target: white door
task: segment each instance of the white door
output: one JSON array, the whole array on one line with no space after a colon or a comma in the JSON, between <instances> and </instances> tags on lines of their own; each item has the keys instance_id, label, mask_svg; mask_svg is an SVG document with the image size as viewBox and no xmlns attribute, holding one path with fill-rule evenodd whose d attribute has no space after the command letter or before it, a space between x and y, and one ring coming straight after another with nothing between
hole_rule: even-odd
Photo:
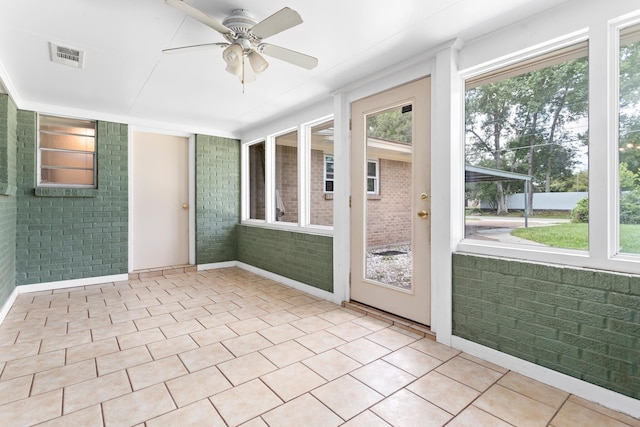
<instances>
[{"instance_id":1,"label":"white door","mask_svg":"<svg viewBox=\"0 0 640 427\"><path fill-rule=\"evenodd\" d=\"M133 270L182 265L188 264L189 256L189 232L188 149L189 145L188 138L141 132L133 132L133 222L132 227L133 249Z\"/></svg>"},{"instance_id":2,"label":"white door","mask_svg":"<svg viewBox=\"0 0 640 427\"><path fill-rule=\"evenodd\" d=\"M357 101L352 104L352 149L351 272L350 299L426 325L430 324L430 168L430 79L428 77Z\"/></svg>"}]
</instances>

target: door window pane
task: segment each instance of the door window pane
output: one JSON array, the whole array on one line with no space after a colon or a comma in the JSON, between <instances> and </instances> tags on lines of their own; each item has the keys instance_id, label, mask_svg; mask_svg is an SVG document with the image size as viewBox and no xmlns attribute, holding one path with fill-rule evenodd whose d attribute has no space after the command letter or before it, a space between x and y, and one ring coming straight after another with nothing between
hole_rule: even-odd
<instances>
[{"instance_id":1,"label":"door window pane","mask_svg":"<svg viewBox=\"0 0 640 427\"><path fill-rule=\"evenodd\" d=\"M275 199L273 205L275 209L275 220L283 222L298 223L298 132L294 131L289 133L276 137L275 144Z\"/></svg>"},{"instance_id":2,"label":"door window pane","mask_svg":"<svg viewBox=\"0 0 640 427\"><path fill-rule=\"evenodd\" d=\"M487 241L588 250L588 67L586 42L468 80L465 98L465 161L465 238Z\"/></svg>"},{"instance_id":3,"label":"door window pane","mask_svg":"<svg viewBox=\"0 0 640 427\"><path fill-rule=\"evenodd\" d=\"M620 37L619 66L619 167L619 252L623 253L640 254L640 24L622 30Z\"/></svg>"},{"instance_id":4,"label":"door window pane","mask_svg":"<svg viewBox=\"0 0 640 427\"><path fill-rule=\"evenodd\" d=\"M265 220L265 143L261 142L249 146L249 219Z\"/></svg>"},{"instance_id":5,"label":"door window pane","mask_svg":"<svg viewBox=\"0 0 640 427\"><path fill-rule=\"evenodd\" d=\"M311 136L310 147L311 151L310 162L310 225L316 225L333 226L333 209L334 173L334 159L333 155L334 151L333 137L334 133L333 120L311 127Z\"/></svg>"}]
</instances>

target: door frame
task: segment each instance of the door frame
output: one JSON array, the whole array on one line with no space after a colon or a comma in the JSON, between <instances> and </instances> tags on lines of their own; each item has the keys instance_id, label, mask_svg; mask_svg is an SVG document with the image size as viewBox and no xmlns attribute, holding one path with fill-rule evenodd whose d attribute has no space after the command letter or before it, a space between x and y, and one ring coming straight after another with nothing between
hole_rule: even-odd
<instances>
[{"instance_id":1,"label":"door frame","mask_svg":"<svg viewBox=\"0 0 640 427\"><path fill-rule=\"evenodd\" d=\"M134 186L134 173L133 169L134 153L133 147L134 139L134 132L144 132L170 136L183 137L188 139L188 179L189 217L189 246L188 263L195 266L196 260L196 232L195 221L196 215L195 178L195 135L190 133L171 131L164 129L135 126L130 125L128 131L128 272L133 272L133 258L134 250L133 231L134 227L133 214L135 201Z\"/></svg>"}]
</instances>

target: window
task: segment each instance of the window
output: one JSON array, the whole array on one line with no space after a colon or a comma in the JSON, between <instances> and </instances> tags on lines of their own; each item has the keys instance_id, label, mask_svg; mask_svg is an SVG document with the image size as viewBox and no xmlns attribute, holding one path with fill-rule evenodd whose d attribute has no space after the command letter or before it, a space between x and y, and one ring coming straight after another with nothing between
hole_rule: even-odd
<instances>
[{"instance_id":1,"label":"window","mask_svg":"<svg viewBox=\"0 0 640 427\"><path fill-rule=\"evenodd\" d=\"M465 106L465 238L489 242L556 247L581 250L588 250L588 73L587 42L575 45L466 80Z\"/></svg>"},{"instance_id":2,"label":"window","mask_svg":"<svg viewBox=\"0 0 640 427\"><path fill-rule=\"evenodd\" d=\"M259 142L249 146L248 153L249 169L249 218L263 220L265 219L265 142Z\"/></svg>"},{"instance_id":3,"label":"window","mask_svg":"<svg viewBox=\"0 0 640 427\"><path fill-rule=\"evenodd\" d=\"M375 195L379 194L379 164L378 160L368 160L367 165L367 193L370 194Z\"/></svg>"},{"instance_id":4,"label":"window","mask_svg":"<svg viewBox=\"0 0 640 427\"><path fill-rule=\"evenodd\" d=\"M46 115L39 115L38 164L38 186L72 187L95 188L96 184L95 172L96 158L96 122L94 121L50 116Z\"/></svg>"},{"instance_id":5,"label":"window","mask_svg":"<svg viewBox=\"0 0 640 427\"><path fill-rule=\"evenodd\" d=\"M311 125L309 134L310 138L310 169L309 194L310 198L309 209L309 224L315 226L333 226L333 221L334 206L333 195L335 178L334 169L334 143L333 139L334 131L334 125L333 120L326 120L319 123Z\"/></svg>"},{"instance_id":6,"label":"window","mask_svg":"<svg viewBox=\"0 0 640 427\"><path fill-rule=\"evenodd\" d=\"M294 131L279 136L275 138L275 190L274 192L275 220L285 222L298 223L298 132Z\"/></svg>"},{"instance_id":7,"label":"window","mask_svg":"<svg viewBox=\"0 0 640 427\"><path fill-rule=\"evenodd\" d=\"M618 159L619 173L618 178L619 202L618 253L640 254L640 24L623 29L620 34L619 67L619 133L618 137L619 151Z\"/></svg>"},{"instance_id":8,"label":"window","mask_svg":"<svg viewBox=\"0 0 640 427\"><path fill-rule=\"evenodd\" d=\"M324 162L325 165L324 170L324 193L333 193L334 189L334 161L332 155L324 155Z\"/></svg>"}]
</instances>

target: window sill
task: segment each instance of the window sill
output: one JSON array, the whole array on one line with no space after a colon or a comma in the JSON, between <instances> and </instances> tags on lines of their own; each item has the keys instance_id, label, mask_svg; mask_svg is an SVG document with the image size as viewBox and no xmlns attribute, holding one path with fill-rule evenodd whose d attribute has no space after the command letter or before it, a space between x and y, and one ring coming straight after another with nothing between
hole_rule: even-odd
<instances>
[{"instance_id":1,"label":"window sill","mask_svg":"<svg viewBox=\"0 0 640 427\"><path fill-rule=\"evenodd\" d=\"M325 226L308 226L304 227L293 223L284 223L280 222L272 223L267 223L262 220L249 220L251 219L241 221L241 225L253 227L264 228L276 230L296 232L299 233L316 235L333 236L333 227Z\"/></svg>"},{"instance_id":2,"label":"window sill","mask_svg":"<svg viewBox=\"0 0 640 427\"><path fill-rule=\"evenodd\" d=\"M42 197L67 197L88 198L92 198L97 197L99 191L95 188L76 188L44 187L37 187L35 190L35 196Z\"/></svg>"},{"instance_id":3,"label":"window sill","mask_svg":"<svg viewBox=\"0 0 640 427\"><path fill-rule=\"evenodd\" d=\"M16 195L17 187L8 183L0 182L0 195L5 196L14 196Z\"/></svg>"}]
</instances>

